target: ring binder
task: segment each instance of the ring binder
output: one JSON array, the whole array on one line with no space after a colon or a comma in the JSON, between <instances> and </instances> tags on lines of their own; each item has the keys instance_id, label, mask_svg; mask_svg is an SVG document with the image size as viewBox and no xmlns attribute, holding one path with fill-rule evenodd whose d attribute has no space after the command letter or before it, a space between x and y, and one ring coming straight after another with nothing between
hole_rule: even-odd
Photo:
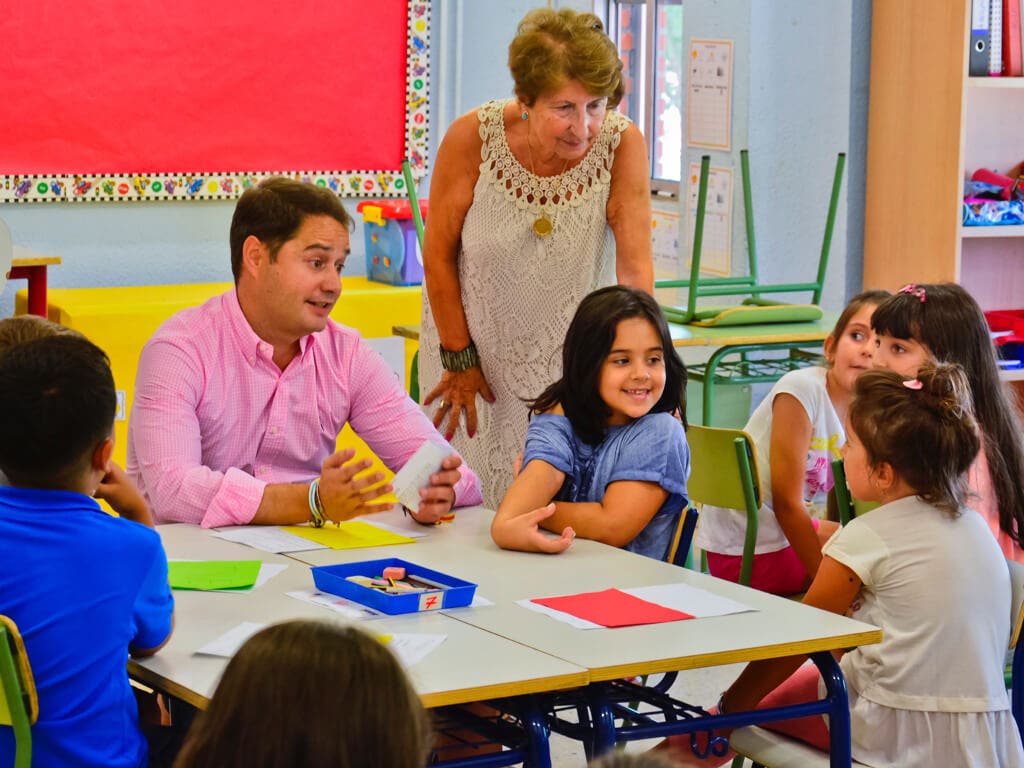
<instances>
[{"instance_id":1,"label":"ring binder","mask_svg":"<svg viewBox=\"0 0 1024 768\"><path fill-rule=\"evenodd\" d=\"M989 47L989 55L988 72L989 76L1001 76L1003 63L1002 58L1002 45L1003 15L1002 0L990 0Z\"/></svg>"},{"instance_id":2,"label":"ring binder","mask_svg":"<svg viewBox=\"0 0 1024 768\"><path fill-rule=\"evenodd\" d=\"M989 71L989 55L988 48L989 44L990 10L991 4L990 0L972 0L971 29L969 59L969 76L986 76Z\"/></svg>"}]
</instances>

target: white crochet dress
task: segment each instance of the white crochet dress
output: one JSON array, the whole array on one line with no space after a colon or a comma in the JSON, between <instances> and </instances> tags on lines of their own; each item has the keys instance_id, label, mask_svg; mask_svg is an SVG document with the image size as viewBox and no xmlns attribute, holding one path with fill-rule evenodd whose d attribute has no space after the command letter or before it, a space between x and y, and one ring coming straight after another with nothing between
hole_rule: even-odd
<instances>
[{"instance_id":1,"label":"white crochet dress","mask_svg":"<svg viewBox=\"0 0 1024 768\"><path fill-rule=\"evenodd\" d=\"M490 101L479 109L480 133L483 142L480 174L462 231L459 267L462 301L484 373L497 401L492 405L477 397L478 428L474 438L469 438L462 423L452 442L470 467L481 477L485 505L495 509L512 479L513 462L523 449L529 415L523 399L533 399L561 375L561 347L567 327L580 300L592 290L615 282L614 239L605 217L614 152L629 121L621 113L609 111L594 145L580 164L555 177L537 177L522 166L510 151L504 129L504 101ZM442 372L438 350L438 335L424 290L419 369L422 396L427 394L440 380ZM548 237L538 237L532 226L543 212L553 224L553 230Z\"/></svg>"}]
</instances>

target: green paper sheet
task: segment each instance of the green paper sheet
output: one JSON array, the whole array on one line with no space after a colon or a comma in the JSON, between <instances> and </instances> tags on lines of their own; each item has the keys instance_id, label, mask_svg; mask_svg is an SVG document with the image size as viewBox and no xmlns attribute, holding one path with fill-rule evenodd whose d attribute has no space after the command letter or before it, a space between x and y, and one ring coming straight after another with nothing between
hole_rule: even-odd
<instances>
[{"instance_id":1,"label":"green paper sheet","mask_svg":"<svg viewBox=\"0 0 1024 768\"><path fill-rule=\"evenodd\" d=\"M321 528L316 528L309 526L282 526L281 530L307 539L334 549L350 549L415 543L415 539L390 532L373 525L360 521L343 522L337 527L333 524L328 524Z\"/></svg>"},{"instance_id":2,"label":"green paper sheet","mask_svg":"<svg viewBox=\"0 0 1024 768\"><path fill-rule=\"evenodd\" d=\"M192 590L243 589L252 587L256 582L262 563L258 560L247 560L243 561L168 561L169 582L172 589Z\"/></svg>"}]
</instances>

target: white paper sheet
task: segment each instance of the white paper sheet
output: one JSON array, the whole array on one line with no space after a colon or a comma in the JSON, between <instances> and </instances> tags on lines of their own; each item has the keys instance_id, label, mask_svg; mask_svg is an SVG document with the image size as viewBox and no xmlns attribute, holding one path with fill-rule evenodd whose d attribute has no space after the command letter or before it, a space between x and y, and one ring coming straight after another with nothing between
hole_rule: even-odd
<instances>
[{"instance_id":1,"label":"white paper sheet","mask_svg":"<svg viewBox=\"0 0 1024 768\"><path fill-rule=\"evenodd\" d=\"M697 618L702 618L751 611L755 609L740 603L720 596L708 591L679 583L622 589L622 591L644 600L672 609L690 614Z\"/></svg>"},{"instance_id":2,"label":"white paper sheet","mask_svg":"<svg viewBox=\"0 0 1024 768\"><path fill-rule=\"evenodd\" d=\"M369 524L388 532L411 538L424 538L427 534L424 526L407 517L403 519L405 524L392 525L375 520L372 516L364 516L355 519L361 522Z\"/></svg>"},{"instance_id":3,"label":"white paper sheet","mask_svg":"<svg viewBox=\"0 0 1024 768\"><path fill-rule=\"evenodd\" d=\"M386 614L353 601L331 594L312 589L293 591L286 593L289 597L306 602L322 606L334 611L354 620L372 619L386 617Z\"/></svg>"},{"instance_id":4,"label":"white paper sheet","mask_svg":"<svg viewBox=\"0 0 1024 768\"><path fill-rule=\"evenodd\" d=\"M448 635L442 634L393 634L387 645L397 657L404 668L410 668L421 661L444 642Z\"/></svg>"},{"instance_id":5,"label":"white paper sheet","mask_svg":"<svg viewBox=\"0 0 1024 768\"><path fill-rule=\"evenodd\" d=\"M325 545L288 533L275 526L236 526L210 532L212 536L237 543L243 544L260 550L275 553L285 553L323 549L327 549Z\"/></svg>"},{"instance_id":6,"label":"white paper sheet","mask_svg":"<svg viewBox=\"0 0 1024 768\"><path fill-rule=\"evenodd\" d=\"M419 494L420 489L428 486L430 476L439 470L443 460L453 452L450 447L428 441L423 443L420 447L406 463L396 474L392 482L393 492L403 505L411 509L418 509L421 500Z\"/></svg>"},{"instance_id":7,"label":"white paper sheet","mask_svg":"<svg viewBox=\"0 0 1024 768\"><path fill-rule=\"evenodd\" d=\"M195 655L204 655L231 658L250 637L268 625L264 623L250 622L243 622L232 629L195 651Z\"/></svg>"}]
</instances>

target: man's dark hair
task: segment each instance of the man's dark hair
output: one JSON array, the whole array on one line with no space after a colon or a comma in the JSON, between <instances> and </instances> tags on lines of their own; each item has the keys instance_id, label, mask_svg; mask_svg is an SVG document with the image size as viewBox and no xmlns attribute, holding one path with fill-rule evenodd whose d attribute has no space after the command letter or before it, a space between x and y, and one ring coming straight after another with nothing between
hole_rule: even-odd
<instances>
[{"instance_id":1,"label":"man's dark hair","mask_svg":"<svg viewBox=\"0 0 1024 768\"><path fill-rule=\"evenodd\" d=\"M308 216L330 216L351 231L353 220L335 193L323 187L282 177L271 177L244 192L236 205L230 229L231 266L236 285L241 273L243 243L250 235L254 236L269 248L271 260L275 259L278 251L283 244L293 238Z\"/></svg>"},{"instance_id":2,"label":"man's dark hair","mask_svg":"<svg viewBox=\"0 0 1024 768\"><path fill-rule=\"evenodd\" d=\"M83 337L60 335L38 339L14 346L0 358L0 460L0 467L12 485L39 488L70 488L87 465L95 448L111 434L116 407L116 393L108 357L101 349Z\"/></svg>"}]
</instances>

